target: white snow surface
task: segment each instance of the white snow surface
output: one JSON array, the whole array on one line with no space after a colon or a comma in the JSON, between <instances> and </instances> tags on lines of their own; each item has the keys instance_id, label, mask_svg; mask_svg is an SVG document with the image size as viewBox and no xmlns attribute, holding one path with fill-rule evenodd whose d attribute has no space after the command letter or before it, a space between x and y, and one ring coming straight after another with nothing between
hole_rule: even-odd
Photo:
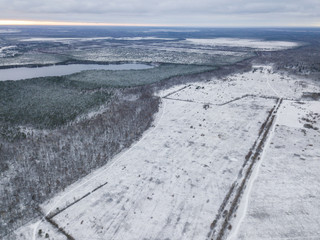
<instances>
[{"instance_id":1,"label":"white snow surface","mask_svg":"<svg viewBox=\"0 0 320 240\"><path fill-rule=\"evenodd\" d=\"M35 228L37 229L36 236L37 234L37 239L56 240L68 240L66 236L61 233L54 227L48 222L44 221L41 226L43 227L41 228L37 228L38 223L33 221L31 221L31 222L17 229L12 235L4 237L4 239L2 240L18 240L16 239L23 240L29 240L33 239L33 233ZM39 235L39 230L46 230L40 234ZM49 238L46 238L45 236L46 232L49 236Z\"/></svg>"},{"instance_id":2,"label":"white snow surface","mask_svg":"<svg viewBox=\"0 0 320 240\"><path fill-rule=\"evenodd\" d=\"M277 117L275 133L272 137L270 147L267 148L267 153L264 157L259 175L253 186L253 190L250 197L249 206L243 222L239 227L239 231L235 238L230 239L246 240L269 239L278 239L311 240L320 239L320 182L319 177L320 161L320 131L316 129L305 128L303 123L310 123L304 119L311 120L314 128L320 128L320 102L304 102L303 104L286 100L279 110L279 119Z\"/></svg>"},{"instance_id":3,"label":"white snow surface","mask_svg":"<svg viewBox=\"0 0 320 240\"><path fill-rule=\"evenodd\" d=\"M191 84L186 88L171 95L168 97L175 99L205 103L221 104L247 95L251 95L267 97L282 97L290 99L297 99L301 98L304 92L320 92L320 87L309 80L300 78L283 73L274 72L272 66L254 66L252 71L231 75L223 79L211 79L211 81Z\"/></svg>"},{"instance_id":4,"label":"white snow surface","mask_svg":"<svg viewBox=\"0 0 320 240\"><path fill-rule=\"evenodd\" d=\"M61 194L41 207L45 212L49 211L53 206L61 209L71 202L81 197L103 183L108 183L54 217L55 221L76 239L200 239L205 238L210 229L211 224L224 197L233 181L237 178L238 171L248 150L258 135L260 124L265 118L275 102L273 99L252 99L241 100L236 104L213 107L205 110L202 104L163 99L165 105L162 116L153 132L131 148L129 153L124 152L116 161L93 181L83 185L79 188L55 204L65 193ZM76 184L65 191L66 193L77 186ZM44 228L41 223L37 228Z\"/></svg>"},{"instance_id":5,"label":"white snow surface","mask_svg":"<svg viewBox=\"0 0 320 240\"><path fill-rule=\"evenodd\" d=\"M87 41L106 40L117 40L132 41L151 40L177 40L174 38L168 38L148 37L122 37L118 38L112 37L104 37L84 38L75 38L77 37L71 38L52 38L46 37L48 38L31 38L23 39L20 41L27 42L33 41L42 42L59 42L78 41Z\"/></svg>"},{"instance_id":6,"label":"white snow surface","mask_svg":"<svg viewBox=\"0 0 320 240\"><path fill-rule=\"evenodd\" d=\"M282 106L279 110L279 116L277 120L277 124L282 125L293 128L302 129L305 122L302 121L303 116L307 116L306 115L311 112L314 113L319 113L320 115L320 105L315 102L311 101L303 102L297 102L285 101Z\"/></svg>"},{"instance_id":7,"label":"white snow surface","mask_svg":"<svg viewBox=\"0 0 320 240\"><path fill-rule=\"evenodd\" d=\"M0 34L16 33L22 32L20 30L10 29L0 29Z\"/></svg>"},{"instance_id":8,"label":"white snow surface","mask_svg":"<svg viewBox=\"0 0 320 240\"><path fill-rule=\"evenodd\" d=\"M5 50L14 48L17 46L3 46L5 47L0 47L0 53L1 53Z\"/></svg>"},{"instance_id":9,"label":"white snow surface","mask_svg":"<svg viewBox=\"0 0 320 240\"><path fill-rule=\"evenodd\" d=\"M185 40L186 43L188 43L196 45L202 45L214 47L242 47L255 49L267 51L274 51L287 49L292 48L299 46L299 43L294 42L282 41L268 41L260 39L253 39L231 38L223 38L201 39L196 39L190 38Z\"/></svg>"}]
</instances>

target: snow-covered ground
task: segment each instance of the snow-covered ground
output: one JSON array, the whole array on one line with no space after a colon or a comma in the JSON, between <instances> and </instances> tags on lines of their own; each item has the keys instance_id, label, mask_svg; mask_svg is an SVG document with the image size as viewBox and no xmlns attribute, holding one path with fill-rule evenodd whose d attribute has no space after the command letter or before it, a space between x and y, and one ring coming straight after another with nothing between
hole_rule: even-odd
<instances>
[{"instance_id":1,"label":"snow-covered ground","mask_svg":"<svg viewBox=\"0 0 320 240\"><path fill-rule=\"evenodd\" d=\"M15 48L17 46L7 46L3 47L0 47L0 53L1 53L6 50L9 49Z\"/></svg>"},{"instance_id":2,"label":"snow-covered ground","mask_svg":"<svg viewBox=\"0 0 320 240\"><path fill-rule=\"evenodd\" d=\"M1 47L0 45L0 58L6 57L13 56L16 54L17 54L16 47L15 45L11 46L5 46Z\"/></svg>"},{"instance_id":3,"label":"snow-covered ground","mask_svg":"<svg viewBox=\"0 0 320 240\"><path fill-rule=\"evenodd\" d=\"M320 179L319 175L320 163L320 131L316 129L320 127L320 102L307 102L301 103L289 101L285 101L279 111L279 116L276 122L275 133L271 139L271 143L267 149L263 161L259 174L253 185L253 189L250 195L249 206L237 231L230 235L230 240L282 239L309 240L320 239Z\"/></svg>"},{"instance_id":4,"label":"snow-covered ground","mask_svg":"<svg viewBox=\"0 0 320 240\"><path fill-rule=\"evenodd\" d=\"M260 168L256 172L249 192L244 195L245 199L240 198L240 206L244 200L249 199L246 208L240 207L238 216L234 219L230 235L237 239L315 239L319 239L320 219L320 183L319 179L320 139L319 130L320 106L319 102L301 101L302 92L320 92L320 88L310 81L274 72L271 66L256 66L249 72L230 76L223 79L211 79L205 82L177 86L158 93L162 100L162 105L153 126L144 135L141 140L117 156L105 166L69 187L52 199L41 205L41 211L67 233L76 239L205 239L211 230L210 226L216 215L232 184L243 176L239 172L250 149L258 137L262 124L280 96L285 99L276 113L276 121L273 125L260 160ZM50 239L60 239L61 233L57 236L49 223L43 219L34 225L21 228L19 234L38 239L43 239L48 231ZM40 229L43 233L41 238L38 233Z\"/></svg>"},{"instance_id":5,"label":"snow-covered ground","mask_svg":"<svg viewBox=\"0 0 320 240\"><path fill-rule=\"evenodd\" d=\"M190 86L169 96L170 98L191 101L206 103L221 104L246 95L253 95L267 97L280 97L291 99L297 99L301 98L304 92L320 92L320 87L311 81L288 75L284 73L278 73L273 71L272 66L254 66L252 71L244 73L232 75L222 79L212 79L212 81L190 84Z\"/></svg>"},{"instance_id":6,"label":"snow-covered ground","mask_svg":"<svg viewBox=\"0 0 320 240\"><path fill-rule=\"evenodd\" d=\"M145 40L160 40L171 41L175 40L179 43L211 47L241 47L254 49L266 51L275 51L287 49L296 47L300 45L299 43L286 41L268 41L260 39L253 39L231 38L221 38L201 39L189 38L185 40L179 41L175 38L162 38L150 36L148 37L105 37L83 38L74 37L72 38L53 38L49 37L43 38L25 38L20 41L27 42L60 42L83 41L110 40L138 41Z\"/></svg>"},{"instance_id":7,"label":"snow-covered ground","mask_svg":"<svg viewBox=\"0 0 320 240\"><path fill-rule=\"evenodd\" d=\"M106 40L117 40L132 41L151 40L177 40L174 38L168 38L148 37L122 37L118 38L112 37L105 37L85 38L75 38L77 37L71 38L52 38L46 37L48 38L29 38L23 39L20 41L27 42L62 42L81 41L87 41Z\"/></svg>"},{"instance_id":8,"label":"snow-covered ground","mask_svg":"<svg viewBox=\"0 0 320 240\"><path fill-rule=\"evenodd\" d=\"M12 29L0 29L0 34L4 34L17 33L22 32L20 30Z\"/></svg>"},{"instance_id":9,"label":"snow-covered ground","mask_svg":"<svg viewBox=\"0 0 320 240\"><path fill-rule=\"evenodd\" d=\"M268 41L260 39L254 39L232 38L223 38L201 39L196 39L188 38L190 39L186 39L186 43L189 43L197 45L201 45L219 47L242 47L256 49L266 51L275 51L287 49L292 48L299 46L299 44L295 42L281 41Z\"/></svg>"}]
</instances>

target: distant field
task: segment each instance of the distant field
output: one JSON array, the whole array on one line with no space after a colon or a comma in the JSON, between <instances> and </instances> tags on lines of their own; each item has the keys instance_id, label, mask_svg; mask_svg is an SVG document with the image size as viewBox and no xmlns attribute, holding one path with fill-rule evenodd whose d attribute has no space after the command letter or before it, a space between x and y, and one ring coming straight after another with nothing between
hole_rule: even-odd
<instances>
[{"instance_id":1,"label":"distant field","mask_svg":"<svg viewBox=\"0 0 320 240\"><path fill-rule=\"evenodd\" d=\"M132 62L136 61L169 63L180 64L186 64L205 65L218 66L235 63L251 57L255 56L254 51L246 51L243 49L233 49L225 47L222 47L218 49L191 45L185 45L183 41L176 44L160 43L155 44L152 46L136 45L134 46L130 45L127 47L109 47L92 49L76 50L66 50L66 54L67 54L74 59L78 60L105 61L109 62L122 61L128 61Z\"/></svg>"}]
</instances>

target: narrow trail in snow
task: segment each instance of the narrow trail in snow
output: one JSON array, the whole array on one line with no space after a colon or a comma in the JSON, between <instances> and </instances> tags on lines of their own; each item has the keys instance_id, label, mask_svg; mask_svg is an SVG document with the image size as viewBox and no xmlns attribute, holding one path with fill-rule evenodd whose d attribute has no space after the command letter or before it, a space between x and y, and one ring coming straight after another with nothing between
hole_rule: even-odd
<instances>
[{"instance_id":1,"label":"narrow trail in snow","mask_svg":"<svg viewBox=\"0 0 320 240\"><path fill-rule=\"evenodd\" d=\"M229 232L232 228L231 224L231 220L235 219L236 215L236 211L238 210L240 202L244 197L246 203L248 203L247 199L249 198L253 182L258 173L259 167L259 161L261 165L261 156L260 155L264 153L264 150L268 144L274 128L274 121L278 110L282 102L282 99L278 99L277 103L271 111L266 120L262 125L257 139L248 153L242 168L240 169L239 173L238 178L232 185L223 202L220 207L217 215L215 219L210 226L210 230L206 239L219 240L225 239ZM245 193L246 187L248 192ZM236 230L239 226L235 226Z\"/></svg>"},{"instance_id":2,"label":"narrow trail in snow","mask_svg":"<svg viewBox=\"0 0 320 240\"><path fill-rule=\"evenodd\" d=\"M81 197L68 205L65 207L55 212L53 212L50 214L46 215L46 218L52 219L54 217L58 215L70 207L79 202L83 199L87 197L93 193L107 184L109 183L107 182L106 182L102 184L97 187L91 191L87 193L82 197Z\"/></svg>"},{"instance_id":3,"label":"narrow trail in snow","mask_svg":"<svg viewBox=\"0 0 320 240\"><path fill-rule=\"evenodd\" d=\"M280 95L271 85L268 78L265 79L267 79L267 83L268 85L276 95L280 98Z\"/></svg>"},{"instance_id":4,"label":"narrow trail in snow","mask_svg":"<svg viewBox=\"0 0 320 240\"><path fill-rule=\"evenodd\" d=\"M263 150L260 159L256 165L257 165L254 169L252 173L252 175L247 184L247 186L243 194L242 200L239 205L238 211L237 212L237 216L238 216L233 223L234 227L231 232L227 239L230 240L236 240L242 223L244 220L247 213L250 198L254 182L255 182L259 174L262 163L266 153L274 134L276 124L274 123L271 130L270 131L269 136L266 142Z\"/></svg>"},{"instance_id":5,"label":"narrow trail in snow","mask_svg":"<svg viewBox=\"0 0 320 240\"><path fill-rule=\"evenodd\" d=\"M169 96L179 92L191 86L190 84L188 85L187 85L181 88L166 95L161 98L168 98Z\"/></svg>"},{"instance_id":6,"label":"narrow trail in snow","mask_svg":"<svg viewBox=\"0 0 320 240\"><path fill-rule=\"evenodd\" d=\"M244 220L248 210L248 207L251 194L254 182L255 182L259 174L261 166L267 150L270 144L270 142L274 134L276 124L274 123L270 131L269 136L264 146L260 159L256 165L252 173L252 175L248 182L243 194L243 199L240 203L238 207L237 217L236 218L233 223L235 225L227 238L227 240L237 240L237 238L240 228L241 225ZM279 97L280 101L274 113L274 117L276 117L277 111L278 110L283 99L277 91L271 85L268 77L266 77L266 81L271 90Z\"/></svg>"},{"instance_id":7,"label":"narrow trail in snow","mask_svg":"<svg viewBox=\"0 0 320 240\"><path fill-rule=\"evenodd\" d=\"M278 101L275 107L272 112L268 117L266 121L263 125L263 128L259 135L263 134L264 137L261 140L259 144L255 154L253 156L262 154L257 159L257 163L255 164L256 160L252 158L252 162L250 166L247 171L246 178L242 180L244 184L239 186L243 186L244 190L239 192L239 199L236 201L237 205L234 211L237 211L237 214L234 214L233 226L231 229L231 224L229 224L229 230L232 229L228 236L227 235L227 240L236 240L240 229L240 227L245 218L248 208L250 198L254 182L255 182L259 174L262 163L266 153L267 149L274 134L275 129L275 125L274 121L277 115L278 110L283 100L279 93L273 88L269 81L269 77L266 77L267 84L270 88L278 97ZM225 229L222 228L219 234L216 239L223 239L225 234ZM227 218L224 223L230 222L229 216L231 216L229 211ZM271 116L271 122L268 124L268 120ZM256 146L256 141L252 148L253 150ZM249 159L244 163L246 164L250 159ZM260 145L263 147L259 150ZM263 139L267 137L267 140ZM265 143L262 142L265 141Z\"/></svg>"}]
</instances>

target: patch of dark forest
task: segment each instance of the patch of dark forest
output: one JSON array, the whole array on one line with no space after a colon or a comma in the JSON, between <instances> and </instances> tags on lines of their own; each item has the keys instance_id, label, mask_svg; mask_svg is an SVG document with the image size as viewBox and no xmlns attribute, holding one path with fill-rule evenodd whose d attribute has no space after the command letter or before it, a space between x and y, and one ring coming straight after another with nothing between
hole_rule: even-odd
<instances>
[{"instance_id":1,"label":"patch of dark forest","mask_svg":"<svg viewBox=\"0 0 320 240\"><path fill-rule=\"evenodd\" d=\"M159 99L154 97L145 89L139 87L120 91L110 101L104 111L93 118L62 126L52 131L42 131L28 134L24 137L10 141L0 138L0 152L1 174L6 173L6 177L0 180L3 194L0 195L0 209L7 209L1 212L0 225L0 238L10 233L14 229L24 224L37 215L35 209L42 203L77 180L87 175L93 170L105 165L115 155L139 139L144 131L151 126L154 114L158 111ZM134 95L134 98L127 100L128 94Z\"/></svg>"}]
</instances>

